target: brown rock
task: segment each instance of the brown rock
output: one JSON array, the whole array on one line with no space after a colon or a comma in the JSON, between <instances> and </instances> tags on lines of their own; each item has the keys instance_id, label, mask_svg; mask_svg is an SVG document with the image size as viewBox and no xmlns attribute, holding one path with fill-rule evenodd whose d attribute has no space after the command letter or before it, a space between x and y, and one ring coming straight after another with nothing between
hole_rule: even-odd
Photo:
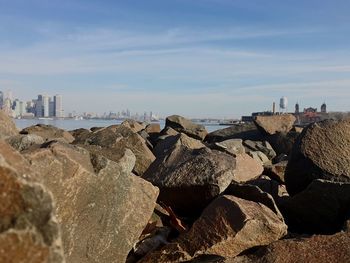
<instances>
[{"instance_id":1,"label":"brown rock","mask_svg":"<svg viewBox=\"0 0 350 263\"><path fill-rule=\"evenodd\" d=\"M206 147L202 142L202 141L194 139L182 133L178 133L177 135L171 136L167 136L164 140L160 140L155 147L153 151L154 155L157 156L164 155L166 152L174 147L182 145L190 149L198 149Z\"/></svg>"},{"instance_id":2,"label":"brown rock","mask_svg":"<svg viewBox=\"0 0 350 263\"><path fill-rule=\"evenodd\" d=\"M34 126L32 126L24 129L19 133L24 134L34 134L42 137L45 141L58 140L62 140L67 142L70 143L74 141L74 137L68 132L64 130L58 128L51 125L38 124Z\"/></svg>"},{"instance_id":3,"label":"brown rock","mask_svg":"<svg viewBox=\"0 0 350 263\"><path fill-rule=\"evenodd\" d=\"M8 143L15 149L19 151L23 151L27 149L28 149L34 145L36 145L38 146L44 143L45 142L43 138L40 136L33 134L23 135L19 134L19 135L12 136L7 138L6 141Z\"/></svg>"},{"instance_id":4,"label":"brown rock","mask_svg":"<svg viewBox=\"0 0 350 263\"><path fill-rule=\"evenodd\" d=\"M223 141L218 143L218 142L215 143L211 145L208 146L210 147L208 148L215 149L234 155L241 154L245 153L245 149L242 143L242 140L240 139L230 139Z\"/></svg>"},{"instance_id":5,"label":"brown rock","mask_svg":"<svg viewBox=\"0 0 350 263\"><path fill-rule=\"evenodd\" d=\"M309 238L304 238L280 240L260 249L251 255L240 256L225 262L230 263L291 263L300 262L317 263L321 262L326 263L333 263L337 262L341 263L346 262L350 262L350 251L349 247L350 241L350 233L338 233L334 235L316 235Z\"/></svg>"},{"instance_id":6,"label":"brown rock","mask_svg":"<svg viewBox=\"0 0 350 263\"><path fill-rule=\"evenodd\" d=\"M62 229L62 236L65 255L68 262L125 262L127 255L138 239L152 214L158 193L158 189L142 179L130 174L135 164L135 157L130 150L126 150L124 155L118 164L105 158L97 160L94 167L88 163L88 153L83 149L60 143L52 143L45 149L38 149L31 152L27 152L25 156L29 159L34 170L40 171L39 178L47 188L51 190L57 205L55 212Z\"/></svg>"},{"instance_id":7,"label":"brown rock","mask_svg":"<svg viewBox=\"0 0 350 263\"><path fill-rule=\"evenodd\" d=\"M145 125L141 124L141 123L136 121L132 119L128 119L124 121L123 121L121 125L129 128L135 133L139 132L140 131L145 129L146 128Z\"/></svg>"},{"instance_id":8,"label":"brown rock","mask_svg":"<svg viewBox=\"0 0 350 263\"><path fill-rule=\"evenodd\" d=\"M259 130L264 134L271 135L272 135L278 132L284 132L286 133L290 131L293 127L293 125L296 119L293 115L289 114L281 114L283 115L262 116L257 116L254 122Z\"/></svg>"},{"instance_id":9,"label":"brown rock","mask_svg":"<svg viewBox=\"0 0 350 263\"><path fill-rule=\"evenodd\" d=\"M146 126L145 131L149 134L156 133L160 133L161 129L160 128L160 124L158 123L151 123Z\"/></svg>"},{"instance_id":10,"label":"brown rock","mask_svg":"<svg viewBox=\"0 0 350 263\"><path fill-rule=\"evenodd\" d=\"M261 175L264 170L262 164L251 157L249 155L244 153L245 154L240 154L236 156L236 168L234 172L235 175L234 178L236 182L246 182L250 180L254 179Z\"/></svg>"},{"instance_id":11,"label":"brown rock","mask_svg":"<svg viewBox=\"0 0 350 263\"><path fill-rule=\"evenodd\" d=\"M310 125L304 129L294 146L285 174L285 180L288 192L293 195L303 190L315 179L322 179L334 181L350 182L350 120L339 121L327 120Z\"/></svg>"},{"instance_id":12,"label":"brown rock","mask_svg":"<svg viewBox=\"0 0 350 263\"><path fill-rule=\"evenodd\" d=\"M4 139L8 137L17 135L18 133L18 131L15 124L10 117L8 117L4 111L0 110L0 139Z\"/></svg>"},{"instance_id":13,"label":"brown rock","mask_svg":"<svg viewBox=\"0 0 350 263\"><path fill-rule=\"evenodd\" d=\"M91 132L90 130L82 128L78 129L76 129L68 132L75 138L74 143L77 144L84 143L87 139L89 136Z\"/></svg>"},{"instance_id":14,"label":"brown rock","mask_svg":"<svg viewBox=\"0 0 350 263\"><path fill-rule=\"evenodd\" d=\"M235 160L233 156L206 148L193 150L181 145L168 151L167 154L157 157L156 161L152 164L146 172L143 177L154 185L160 187L160 193L159 200L174 209L175 212L185 215L199 215L204 208L218 195L225 190L234 178Z\"/></svg>"},{"instance_id":15,"label":"brown rock","mask_svg":"<svg viewBox=\"0 0 350 263\"><path fill-rule=\"evenodd\" d=\"M245 140L248 139L255 140L259 140L261 137L260 133L257 130L256 126L252 123L243 123L245 124L241 124L233 125L229 127L212 132L207 135L205 139L206 142L211 143L219 142L231 139L241 139Z\"/></svg>"},{"instance_id":16,"label":"brown rock","mask_svg":"<svg viewBox=\"0 0 350 263\"><path fill-rule=\"evenodd\" d=\"M64 262L61 238L59 228L53 213L53 202L50 193L39 184L26 180L35 177L29 168L29 164L21 159L21 169L17 171L16 167L11 165L12 161L20 159L12 149L3 142L1 142L0 163L0 190L1 194L0 199L0 262Z\"/></svg>"},{"instance_id":17,"label":"brown rock","mask_svg":"<svg viewBox=\"0 0 350 263\"><path fill-rule=\"evenodd\" d=\"M232 196L225 195L218 198L209 205L203 212L201 216L193 225L189 232L182 235L176 240L162 248L161 250L148 255L140 262L181 262L192 259L200 255L216 255L224 257L233 257L250 248L268 244L283 237L287 231L286 225L268 208L261 204L245 200Z\"/></svg>"},{"instance_id":18,"label":"brown rock","mask_svg":"<svg viewBox=\"0 0 350 263\"><path fill-rule=\"evenodd\" d=\"M272 179L282 184L286 183L285 182L284 176L287 164L288 164L288 161L284 161L268 166L266 166L264 170L264 174L268 176Z\"/></svg>"},{"instance_id":19,"label":"brown rock","mask_svg":"<svg viewBox=\"0 0 350 263\"><path fill-rule=\"evenodd\" d=\"M184 133L189 136L195 138L195 139L204 140L204 139L208 133L203 125L196 124L189 120L181 116L177 115L173 115L166 118L166 127L170 127L174 129L179 132Z\"/></svg>"}]
</instances>

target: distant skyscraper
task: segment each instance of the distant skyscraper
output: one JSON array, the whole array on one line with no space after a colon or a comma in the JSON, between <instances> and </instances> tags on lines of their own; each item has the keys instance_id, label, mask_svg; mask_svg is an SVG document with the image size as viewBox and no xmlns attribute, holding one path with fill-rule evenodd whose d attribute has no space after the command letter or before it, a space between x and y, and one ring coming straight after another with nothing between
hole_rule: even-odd
<instances>
[{"instance_id":1,"label":"distant skyscraper","mask_svg":"<svg viewBox=\"0 0 350 263\"><path fill-rule=\"evenodd\" d=\"M58 118L62 118L64 117L63 112L62 99L62 95L55 95L54 98L54 116Z\"/></svg>"},{"instance_id":2,"label":"distant skyscraper","mask_svg":"<svg viewBox=\"0 0 350 263\"><path fill-rule=\"evenodd\" d=\"M2 109L4 104L4 95L2 91L0 91L0 109Z\"/></svg>"},{"instance_id":3,"label":"distant skyscraper","mask_svg":"<svg viewBox=\"0 0 350 263\"><path fill-rule=\"evenodd\" d=\"M51 98L49 98L49 117L55 117L55 109L54 100L53 102Z\"/></svg>"},{"instance_id":4,"label":"distant skyscraper","mask_svg":"<svg viewBox=\"0 0 350 263\"><path fill-rule=\"evenodd\" d=\"M35 116L37 117L41 117L45 116L43 114L43 97L42 95L38 95L38 99L36 100L35 107Z\"/></svg>"},{"instance_id":5,"label":"distant skyscraper","mask_svg":"<svg viewBox=\"0 0 350 263\"><path fill-rule=\"evenodd\" d=\"M326 113L327 112L327 108L326 103L323 103L321 106L321 111L322 113Z\"/></svg>"},{"instance_id":6,"label":"distant skyscraper","mask_svg":"<svg viewBox=\"0 0 350 263\"><path fill-rule=\"evenodd\" d=\"M299 108L299 104L297 102L295 105L295 114L299 114L300 110Z\"/></svg>"},{"instance_id":7,"label":"distant skyscraper","mask_svg":"<svg viewBox=\"0 0 350 263\"><path fill-rule=\"evenodd\" d=\"M43 100L43 116L45 117L49 117L49 97L46 95L44 95L42 96Z\"/></svg>"}]
</instances>

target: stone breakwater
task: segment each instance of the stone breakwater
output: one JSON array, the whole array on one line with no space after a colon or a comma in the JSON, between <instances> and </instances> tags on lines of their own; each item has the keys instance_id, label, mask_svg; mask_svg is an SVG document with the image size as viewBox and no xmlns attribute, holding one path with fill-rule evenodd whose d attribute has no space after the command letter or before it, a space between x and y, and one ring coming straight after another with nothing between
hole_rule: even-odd
<instances>
[{"instance_id":1,"label":"stone breakwater","mask_svg":"<svg viewBox=\"0 0 350 263\"><path fill-rule=\"evenodd\" d=\"M128 120L119 125L67 131L52 126L38 125L18 131L12 121L0 111L0 262L129 262L350 262L350 121L325 121L313 124L301 130L293 128L295 118L290 115L258 117L254 123L234 126L210 133L203 127L177 115L169 116L163 130L156 124L146 124Z\"/></svg>"}]
</instances>

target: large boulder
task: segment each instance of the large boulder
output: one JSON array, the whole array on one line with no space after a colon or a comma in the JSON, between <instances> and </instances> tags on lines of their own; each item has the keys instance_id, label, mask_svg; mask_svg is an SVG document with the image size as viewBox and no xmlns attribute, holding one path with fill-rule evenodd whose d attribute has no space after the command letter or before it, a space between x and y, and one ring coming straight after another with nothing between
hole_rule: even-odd
<instances>
[{"instance_id":1,"label":"large boulder","mask_svg":"<svg viewBox=\"0 0 350 263\"><path fill-rule=\"evenodd\" d=\"M80 129L77 129L69 131L69 133L73 136L75 140L74 141L75 144L84 143L87 139L91 133L91 131L87 129L82 128L78 128Z\"/></svg>"},{"instance_id":2,"label":"large boulder","mask_svg":"<svg viewBox=\"0 0 350 263\"><path fill-rule=\"evenodd\" d=\"M158 189L139 177L135 176L131 172L135 164L135 157L130 150L126 150L119 163L114 162L102 156L91 165L90 161L89 152L81 148L59 142L53 142L42 148L26 152L25 157L30 161L32 168L40 172L38 178L52 193L57 205L55 213L62 229L62 237L65 255L68 262L125 262L127 255L137 241L152 214L158 194Z\"/></svg>"},{"instance_id":3,"label":"large boulder","mask_svg":"<svg viewBox=\"0 0 350 263\"><path fill-rule=\"evenodd\" d=\"M51 195L47 189L41 185L31 180L35 177L29 167L29 163L25 160L8 145L2 141L0 141L0 208L0 262L59 262L65 262L63 254L62 244L59 226L53 213L54 207Z\"/></svg>"},{"instance_id":4,"label":"large boulder","mask_svg":"<svg viewBox=\"0 0 350 263\"><path fill-rule=\"evenodd\" d=\"M156 145L153 150L154 155L158 157L159 156L166 154L166 152L174 147L182 145L185 146L190 149L198 149L206 147L201 141L190 137L185 134L181 133L177 133L179 134L172 136L168 136L162 140L159 140L159 141Z\"/></svg>"},{"instance_id":5,"label":"large boulder","mask_svg":"<svg viewBox=\"0 0 350 263\"><path fill-rule=\"evenodd\" d=\"M245 149L242 142L244 142L240 139L230 139L220 142L216 142L212 144L211 143L208 147L212 149L216 149L233 155L235 156L236 155L245 153Z\"/></svg>"},{"instance_id":6,"label":"large boulder","mask_svg":"<svg viewBox=\"0 0 350 263\"><path fill-rule=\"evenodd\" d=\"M322 179L334 181L350 182L350 120L339 121L329 120L315 123L305 128L295 144L291 154L290 159L285 172L285 180L288 192L293 195L303 190L315 179Z\"/></svg>"},{"instance_id":7,"label":"large boulder","mask_svg":"<svg viewBox=\"0 0 350 263\"><path fill-rule=\"evenodd\" d=\"M175 241L167 245L160 250L146 256L141 262L183 262L194 258L200 255L217 255L223 257L233 257L250 248L258 246L267 245L283 237L287 232L287 226L277 216L277 215L264 205L232 196L226 195L219 197L208 206L203 212L201 216L193 225L189 232L182 235Z\"/></svg>"},{"instance_id":8,"label":"large boulder","mask_svg":"<svg viewBox=\"0 0 350 263\"><path fill-rule=\"evenodd\" d=\"M226 128L217 130L210 133L206 136L205 141L209 143L219 142L231 139L241 139L245 140L249 139L253 140L257 140L261 139L261 135L258 131L254 123L245 123L243 124L236 124Z\"/></svg>"},{"instance_id":9,"label":"large boulder","mask_svg":"<svg viewBox=\"0 0 350 263\"><path fill-rule=\"evenodd\" d=\"M266 141L259 141L245 140L243 143L243 144L246 148L246 152L253 151L260 151L263 153L271 160L275 157L276 157L276 153L270 144Z\"/></svg>"},{"instance_id":10,"label":"large boulder","mask_svg":"<svg viewBox=\"0 0 350 263\"><path fill-rule=\"evenodd\" d=\"M238 154L236 157L236 168L234 172L235 176L234 178L236 182L246 182L250 180L254 179L261 175L263 173L264 169L261 162L257 161L247 154L243 153L245 154Z\"/></svg>"},{"instance_id":11,"label":"large boulder","mask_svg":"<svg viewBox=\"0 0 350 263\"><path fill-rule=\"evenodd\" d=\"M181 116L177 115L173 115L166 118L166 127L170 127L174 129L179 132L184 133L191 137L196 138L194 139L204 140L204 139L208 133L204 126L202 125L196 124L189 120Z\"/></svg>"},{"instance_id":12,"label":"large boulder","mask_svg":"<svg viewBox=\"0 0 350 263\"><path fill-rule=\"evenodd\" d=\"M306 233L314 234L315 233L325 234L334 233L341 230L348 216L350 204L350 183L332 182L318 179L320 180L315 180L303 191L286 200L281 207L281 210L285 217L291 230L295 232Z\"/></svg>"},{"instance_id":13,"label":"large boulder","mask_svg":"<svg viewBox=\"0 0 350 263\"><path fill-rule=\"evenodd\" d=\"M112 160L117 161L124 153L125 149L129 149L133 152L136 157L136 162L133 172L140 176L147 170L149 166L155 159L155 157L152 152L148 147L144 139L125 124L126 125L116 125L107 127L96 131L90 134L83 144L89 146L93 145L93 147L85 147L90 150L100 147L100 154Z\"/></svg>"},{"instance_id":14,"label":"large boulder","mask_svg":"<svg viewBox=\"0 0 350 263\"><path fill-rule=\"evenodd\" d=\"M278 132L283 132L287 133L288 132L292 129L294 124L296 120L295 116L290 114L281 114L283 115L262 116L256 116L254 122L258 129L264 134L268 135L272 135Z\"/></svg>"},{"instance_id":15,"label":"large boulder","mask_svg":"<svg viewBox=\"0 0 350 263\"><path fill-rule=\"evenodd\" d=\"M316 235L309 238L298 238L281 240L274 242L267 246L261 248L251 254L239 256L230 260L221 261L227 263L291 263L300 262L317 263L321 262L326 263L336 263L350 262L350 251L349 247L350 241L350 233L338 233L334 235Z\"/></svg>"},{"instance_id":16,"label":"large boulder","mask_svg":"<svg viewBox=\"0 0 350 263\"><path fill-rule=\"evenodd\" d=\"M121 124L121 125L129 128L135 133L140 132L140 131L145 129L146 127L145 125L132 119L128 119L124 121Z\"/></svg>"},{"instance_id":17,"label":"large boulder","mask_svg":"<svg viewBox=\"0 0 350 263\"><path fill-rule=\"evenodd\" d=\"M293 131L287 132L289 133L278 132L272 135L266 137L266 141L267 139L277 154L277 155L284 154L289 155L291 152L293 148L295 142L300 133L295 132Z\"/></svg>"},{"instance_id":18,"label":"large boulder","mask_svg":"<svg viewBox=\"0 0 350 263\"><path fill-rule=\"evenodd\" d=\"M4 139L8 137L13 136L18 134L18 131L15 124L12 119L8 116L6 114L4 111L0 110L0 139Z\"/></svg>"},{"instance_id":19,"label":"large boulder","mask_svg":"<svg viewBox=\"0 0 350 263\"><path fill-rule=\"evenodd\" d=\"M211 150L207 148L197 149L190 149L182 145L168 151L167 154L158 157L142 177L149 181L154 185L160 187L160 194L159 199L167 205L171 207L178 213L184 215L199 215L204 208L218 195L225 190L234 178L235 160L233 156L217 151Z\"/></svg>"},{"instance_id":20,"label":"large boulder","mask_svg":"<svg viewBox=\"0 0 350 263\"><path fill-rule=\"evenodd\" d=\"M68 132L64 130L51 125L37 124L37 125L29 127L26 128L19 132L22 134L34 134L42 137L46 141L57 140L61 140L70 143L74 141L74 137Z\"/></svg>"},{"instance_id":21,"label":"large boulder","mask_svg":"<svg viewBox=\"0 0 350 263\"><path fill-rule=\"evenodd\" d=\"M264 174L268 176L272 179L282 184L285 184L285 180L284 175L285 177L285 172L288 162L289 161L282 161L277 163L264 167Z\"/></svg>"}]
</instances>

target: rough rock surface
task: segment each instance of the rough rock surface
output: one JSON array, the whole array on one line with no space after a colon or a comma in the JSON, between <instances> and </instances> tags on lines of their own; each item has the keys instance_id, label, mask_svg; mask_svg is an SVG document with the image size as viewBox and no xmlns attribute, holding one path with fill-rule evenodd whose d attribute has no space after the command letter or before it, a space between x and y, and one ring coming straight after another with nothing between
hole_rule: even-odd
<instances>
[{"instance_id":1,"label":"rough rock surface","mask_svg":"<svg viewBox=\"0 0 350 263\"><path fill-rule=\"evenodd\" d=\"M281 240L274 242L267 246L260 249L254 253L249 255L239 256L233 259L221 262L232 263L291 263L300 262L317 263L321 262L326 263L337 263L350 262L350 251L349 247L350 241L350 233L338 233L334 235L316 235L309 238L302 238Z\"/></svg>"},{"instance_id":2,"label":"rough rock surface","mask_svg":"<svg viewBox=\"0 0 350 263\"><path fill-rule=\"evenodd\" d=\"M36 145L40 145L44 143L45 141L41 136L33 134L23 135L19 134L19 135L12 136L7 138L6 141L8 143L15 149L19 151L23 151L30 148L31 146Z\"/></svg>"},{"instance_id":3,"label":"rough rock surface","mask_svg":"<svg viewBox=\"0 0 350 263\"><path fill-rule=\"evenodd\" d=\"M242 143L243 141L240 139L230 139L220 142L213 143L213 144L208 146L212 149L216 149L221 151L226 152L233 155L241 154L245 153L245 149Z\"/></svg>"},{"instance_id":4,"label":"rough rock surface","mask_svg":"<svg viewBox=\"0 0 350 263\"><path fill-rule=\"evenodd\" d=\"M271 165L272 163L269 159L263 152L259 151L250 151L248 152L249 156L250 156L255 160L261 163L262 165L267 166Z\"/></svg>"},{"instance_id":5,"label":"rough rock surface","mask_svg":"<svg viewBox=\"0 0 350 263\"><path fill-rule=\"evenodd\" d=\"M154 155L156 156L160 156L166 154L166 152L174 147L181 145L182 145L190 149L198 149L206 147L201 141L190 137L185 134L181 133L178 134L173 136L168 136L164 139L159 141L156 145L153 150Z\"/></svg>"},{"instance_id":6,"label":"rough rock surface","mask_svg":"<svg viewBox=\"0 0 350 263\"><path fill-rule=\"evenodd\" d=\"M207 148L197 149L193 150L181 145L172 149L165 155L158 157L145 173L143 177L154 185L160 187L160 193L159 200L173 208L176 212L186 215L197 215L218 195L225 190L234 178L235 160L233 156L217 151L211 150Z\"/></svg>"},{"instance_id":7,"label":"rough rock surface","mask_svg":"<svg viewBox=\"0 0 350 263\"><path fill-rule=\"evenodd\" d=\"M285 184L285 178L284 178L286 167L288 163L288 161L283 161L275 164L269 165L271 166L266 166L264 170L264 174L268 176L272 179L282 184Z\"/></svg>"},{"instance_id":8,"label":"rough rock surface","mask_svg":"<svg viewBox=\"0 0 350 263\"><path fill-rule=\"evenodd\" d=\"M4 139L8 137L13 136L18 134L18 131L15 124L10 117L8 117L1 109L0 112L0 139Z\"/></svg>"},{"instance_id":9,"label":"rough rock surface","mask_svg":"<svg viewBox=\"0 0 350 263\"><path fill-rule=\"evenodd\" d=\"M68 132L64 130L58 128L51 125L37 124L37 125L26 128L19 132L22 134L34 134L42 137L45 141L58 140L62 140L67 142L70 143L74 141L74 137Z\"/></svg>"},{"instance_id":10,"label":"rough rock surface","mask_svg":"<svg viewBox=\"0 0 350 263\"><path fill-rule=\"evenodd\" d=\"M275 151L277 155L284 154L289 155L291 152L295 142L300 133L294 132L295 131L291 131L287 133L285 133L279 132L265 138L269 141L269 142Z\"/></svg>"},{"instance_id":11,"label":"rough rock surface","mask_svg":"<svg viewBox=\"0 0 350 263\"><path fill-rule=\"evenodd\" d=\"M91 132L90 130L82 128L78 129L76 129L68 132L75 138L74 142L75 144L84 143L87 139L89 136Z\"/></svg>"},{"instance_id":12,"label":"rough rock surface","mask_svg":"<svg viewBox=\"0 0 350 263\"><path fill-rule=\"evenodd\" d=\"M145 130L148 134L159 133L160 133L161 129L160 128L160 124L158 123L151 123L147 125L145 129Z\"/></svg>"},{"instance_id":13,"label":"rough rock surface","mask_svg":"<svg viewBox=\"0 0 350 263\"><path fill-rule=\"evenodd\" d=\"M131 171L135 164L135 157L130 150L126 150L119 164L102 157L95 161L93 168L87 150L61 143L51 143L45 148L34 150L25 154L35 170L40 171L40 179L43 183L52 193L57 205L55 212L62 229L62 238L67 262L125 262L128 253L142 232L152 214L158 193L158 189L139 177L132 175Z\"/></svg>"},{"instance_id":14,"label":"rough rock surface","mask_svg":"<svg viewBox=\"0 0 350 263\"><path fill-rule=\"evenodd\" d=\"M269 142L265 141L257 141L245 140L243 143L246 148L247 148L247 152L252 151L259 151L263 152L271 161L276 155L276 153L273 149Z\"/></svg>"},{"instance_id":15,"label":"rough rock surface","mask_svg":"<svg viewBox=\"0 0 350 263\"><path fill-rule=\"evenodd\" d=\"M168 116L166 119L166 127L170 127L174 129L179 132L184 133L189 136L195 138L195 139L204 140L204 139L208 133L204 126L202 125L196 124L189 120L181 116L177 115L171 115L173 116Z\"/></svg>"},{"instance_id":16,"label":"rough rock surface","mask_svg":"<svg viewBox=\"0 0 350 263\"><path fill-rule=\"evenodd\" d=\"M0 141L1 146L0 159L0 242L0 262L64 262L63 252L60 231L53 212L53 201L50 193L40 185L30 180L35 177L29 167L29 163L4 142ZM18 160L20 164L16 163L19 169L11 164Z\"/></svg>"},{"instance_id":17,"label":"rough rock surface","mask_svg":"<svg viewBox=\"0 0 350 263\"><path fill-rule=\"evenodd\" d=\"M205 141L209 143L219 142L231 139L241 139L246 140L244 139L260 140L258 139L262 137L261 136L256 127L253 123L244 123L246 124L241 124L233 125L229 127L215 131L210 133L206 136Z\"/></svg>"},{"instance_id":18,"label":"rough rock surface","mask_svg":"<svg viewBox=\"0 0 350 263\"><path fill-rule=\"evenodd\" d=\"M225 195L218 198L209 205L203 212L201 216L193 225L189 232L184 234L172 243L164 247L159 251L147 255L141 262L182 262L203 254L214 255L218 255L224 257L233 257L250 248L269 244L274 241L279 239L285 235L287 231L287 226L268 208L261 204L249 201L232 196Z\"/></svg>"},{"instance_id":19,"label":"rough rock surface","mask_svg":"<svg viewBox=\"0 0 350 263\"><path fill-rule=\"evenodd\" d=\"M282 213L284 214L292 231L306 233L315 233L326 234L333 233L340 230L343 226L347 218L350 205L350 183L333 182L322 180L314 180L305 190L295 195L291 198L286 200L281 208Z\"/></svg>"},{"instance_id":20,"label":"rough rock surface","mask_svg":"<svg viewBox=\"0 0 350 263\"><path fill-rule=\"evenodd\" d=\"M146 171L149 166L156 158L146 144L145 140L138 134L136 133L130 128L124 125L114 125L98 130L94 132L88 137L84 143L84 145L91 145L98 146L102 147L101 154L106 157L116 161L120 159L118 158L125 153L125 149L129 149L133 152L136 157L136 163L133 171L138 175L142 175ZM97 147L85 147L90 149Z\"/></svg>"},{"instance_id":21,"label":"rough rock surface","mask_svg":"<svg viewBox=\"0 0 350 263\"><path fill-rule=\"evenodd\" d=\"M315 179L322 179L334 181L350 182L350 120L337 121L327 120L310 125L304 129L294 146L285 174L285 180L288 192L293 195L303 190Z\"/></svg>"},{"instance_id":22,"label":"rough rock surface","mask_svg":"<svg viewBox=\"0 0 350 263\"><path fill-rule=\"evenodd\" d=\"M278 132L284 132L286 133L290 131L293 127L293 125L296 120L297 119L293 116L295 115L287 114L281 114L283 115L263 116L257 116L254 121L255 124L260 131L264 134L268 135L272 135Z\"/></svg>"},{"instance_id":23,"label":"rough rock surface","mask_svg":"<svg viewBox=\"0 0 350 263\"><path fill-rule=\"evenodd\" d=\"M140 132L140 131L145 129L145 125L141 124L141 123L131 119L128 119L124 121L121 124L121 125L129 128L135 133Z\"/></svg>"},{"instance_id":24,"label":"rough rock surface","mask_svg":"<svg viewBox=\"0 0 350 263\"><path fill-rule=\"evenodd\" d=\"M247 154L243 153L245 154L240 154L236 156L236 168L234 172L234 178L236 182L246 182L250 180L254 179L261 175L263 173L264 169L261 163L262 162L257 161Z\"/></svg>"}]
</instances>

